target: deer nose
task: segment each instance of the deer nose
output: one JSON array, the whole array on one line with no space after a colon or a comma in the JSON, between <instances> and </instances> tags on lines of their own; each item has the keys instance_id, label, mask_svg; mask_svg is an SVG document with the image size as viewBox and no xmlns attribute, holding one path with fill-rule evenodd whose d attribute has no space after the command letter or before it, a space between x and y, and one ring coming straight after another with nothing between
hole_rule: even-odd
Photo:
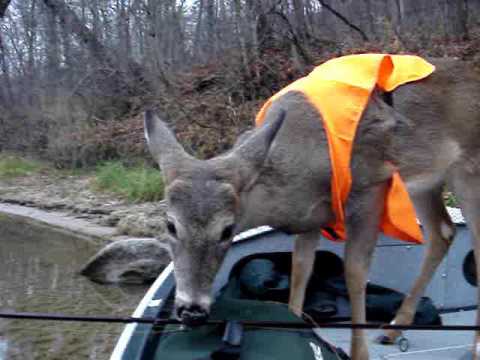
<instances>
[{"instance_id":1,"label":"deer nose","mask_svg":"<svg viewBox=\"0 0 480 360\"><path fill-rule=\"evenodd\" d=\"M179 306L176 311L177 316L181 322L188 326L196 326L203 325L206 321L208 317L208 312L204 309L197 305L192 305L190 306Z\"/></svg>"}]
</instances>

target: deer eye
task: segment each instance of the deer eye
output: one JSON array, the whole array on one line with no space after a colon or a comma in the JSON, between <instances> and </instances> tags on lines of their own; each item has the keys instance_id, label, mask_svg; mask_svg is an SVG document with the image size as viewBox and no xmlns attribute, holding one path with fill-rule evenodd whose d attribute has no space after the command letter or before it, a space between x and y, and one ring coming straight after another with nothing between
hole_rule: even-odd
<instances>
[{"instance_id":1,"label":"deer eye","mask_svg":"<svg viewBox=\"0 0 480 360\"><path fill-rule=\"evenodd\" d=\"M167 220L167 229L170 235L174 236L178 235L177 234L176 228L174 224L171 220Z\"/></svg>"},{"instance_id":2,"label":"deer eye","mask_svg":"<svg viewBox=\"0 0 480 360\"><path fill-rule=\"evenodd\" d=\"M234 224L232 224L224 228L221 235L221 241L226 241L230 239L233 234L234 228Z\"/></svg>"}]
</instances>

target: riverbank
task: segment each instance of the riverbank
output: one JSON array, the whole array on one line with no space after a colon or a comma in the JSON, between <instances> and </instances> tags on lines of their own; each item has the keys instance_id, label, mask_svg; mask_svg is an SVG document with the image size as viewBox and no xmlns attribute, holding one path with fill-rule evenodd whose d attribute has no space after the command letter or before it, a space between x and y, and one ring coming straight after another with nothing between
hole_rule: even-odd
<instances>
[{"instance_id":1,"label":"riverbank","mask_svg":"<svg viewBox=\"0 0 480 360\"><path fill-rule=\"evenodd\" d=\"M77 270L83 275L98 283L117 283L140 284L147 283L156 277L170 260L164 248L155 238L161 239L165 229L164 223L165 205L164 201L139 201L146 194L163 195L163 185L158 171L152 168L135 167L119 170L123 165L116 163L109 163L94 170L78 172L57 170L46 164L37 167L32 166L30 171L9 171L16 176L5 176L6 171L0 171L0 230L2 236L8 236L9 229L28 229L35 226L39 235L43 233L57 232L72 240L90 243L97 251L96 255L84 260L83 266ZM132 201L131 192L119 191L125 189L124 184L128 190L135 190L136 198ZM17 164L29 161L17 157ZM99 187L100 178L104 179L103 186Z\"/></svg>"},{"instance_id":2,"label":"riverbank","mask_svg":"<svg viewBox=\"0 0 480 360\"><path fill-rule=\"evenodd\" d=\"M59 172L47 169L24 176L0 178L0 204L3 204L5 211L7 205L27 207L24 211L19 208L15 210L29 217L28 208L38 209L52 214L50 221L55 217L62 218L65 225L69 222L65 219L71 219L71 226L76 229L80 223L86 228L103 228L105 235L99 236L106 242L123 237L153 237L164 229L163 216L165 212L165 206L163 202L134 202L127 200L121 196L108 192L102 192L94 190L95 173L73 174ZM48 220L49 216L45 216L42 220Z\"/></svg>"}]
</instances>

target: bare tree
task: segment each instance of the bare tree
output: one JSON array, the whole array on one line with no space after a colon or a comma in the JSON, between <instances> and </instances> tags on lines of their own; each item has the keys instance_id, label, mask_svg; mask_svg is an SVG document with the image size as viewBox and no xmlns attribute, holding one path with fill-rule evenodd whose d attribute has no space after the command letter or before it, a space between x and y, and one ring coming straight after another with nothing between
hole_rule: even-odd
<instances>
[{"instance_id":1,"label":"bare tree","mask_svg":"<svg viewBox=\"0 0 480 360\"><path fill-rule=\"evenodd\" d=\"M48 97L50 100L54 100L56 96L56 91L57 87L55 83L58 77L60 67L59 65L60 61L59 59L60 51L59 38L57 30L57 23L54 12L47 11L44 15L45 15L45 35L49 45L45 49L46 57L47 61L46 68L46 77L47 81Z\"/></svg>"},{"instance_id":2,"label":"bare tree","mask_svg":"<svg viewBox=\"0 0 480 360\"><path fill-rule=\"evenodd\" d=\"M460 39L464 40L468 40L470 37L468 27L469 16L468 5L468 0L460 0L453 3L455 7L454 11L456 14L454 21L454 26L453 33L457 35Z\"/></svg>"},{"instance_id":3,"label":"bare tree","mask_svg":"<svg viewBox=\"0 0 480 360\"><path fill-rule=\"evenodd\" d=\"M0 98L3 103L8 103L12 104L14 100L13 89L11 80L11 76L9 66L7 59L8 55L8 50L4 43L4 36L0 30L0 67L2 71L4 86L3 91L0 91ZM0 0L0 21L3 19L11 0ZM0 124L5 131L5 126L4 122L3 117L0 116Z\"/></svg>"},{"instance_id":4,"label":"bare tree","mask_svg":"<svg viewBox=\"0 0 480 360\"><path fill-rule=\"evenodd\" d=\"M44 2L50 9L55 16L57 16L62 24L69 24L72 31L85 45L93 56L97 59L100 64L107 67L107 70L113 72L118 80L121 77L122 84L116 83L121 87L114 89L127 98L130 94L136 97L140 95L146 95L151 89L145 70L142 66L130 59L127 60L126 73L120 67L120 61L116 59L113 53L98 40L95 34L82 23L75 13L60 0L44 0ZM128 103L132 99L123 99Z\"/></svg>"},{"instance_id":5,"label":"bare tree","mask_svg":"<svg viewBox=\"0 0 480 360\"><path fill-rule=\"evenodd\" d=\"M201 35L202 31L203 17L204 2L203 0L199 0L196 2L197 10L197 17L194 34L193 47L193 53L194 57L198 58L202 58L203 57L203 53L201 43Z\"/></svg>"},{"instance_id":6,"label":"bare tree","mask_svg":"<svg viewBox=\"0 0 480 360\"><path fill-rule=\"evenodd\" d=\"M116 61L113 56L103 44L101 44L96 35L82 23L76 14L61 0L43 0L45 4L59 20L62 25L63 25L68 23L73 33L78 36L80 40L89 50L97 60L113 68Z\"/></svg>"},{"instance_id":7,"label":"bare tree","mask_svg":"<svg viewBox=\"0 0 480 360\"><path fill-rule=\"evenodd\" d=\"M273 9L272 8L271 13L275 15L282 20L283 24L287 27L290 37L290 41L293 45L303 63L303 66L312 64L313 60L311 56L306 48L303 44L301 39L296 32L294 27L291 23L289 19L282 11Z\"/></svg>"},{"instance_id":8,"label":"bare tree","mask_svg":"<svg viewBox=\"0 0 480 360\"><path fill-rule=\"evenodd\" d=\"M293 6L297 31L298 34L300 38L304 39L304 38L308 37L309 33L306 20L305 13L305 7L304 0L293 0Z\"/></svg>"},{"instance_id":9,"label":"bare tree","mask_svg":"<svg viewBox=\"0 0 480 360\"><path fill-rule=\"evenodd\" d=\"M369 39L365 32L351 22L344 16L333 8L333 7L328 4L327 4L325 0L318 0L321 5L348 26L352 29L359 33L363 40L365 41L369 41Z\"/></svg>"},{"instance_id":10,"label":"bare tree","mask_svg":"<svg viewBox=\"0 0 480 360\"><path fill-rule=\"evenodd\" d=\"M3 37L0 32L0 66L2 71L2 75L4 82L4 86L2 89L5 93L0 92L0 96L4 99L2 103L13 103L14 98L11 81L11 77L9 69L9 65L6 58L8 56L6 47L4 46Z\"/></svg>"},{"instance_id":11,"label":"bare tree","mask_svg":"<svg viewBox=\"0 0 480 360\"><path fill-rule=\"evenodd\" d=\"M4 18L3 17L6 11L11 0L0 0L0 18Z\"/></svg>"},{"instance_id":12,"label":"bare tree","mask_svg":"<svg viewBox=\"0 0 480 360\"><path fill-rule=\"evenodd\" d=\"M206 22L207 44L207 49L215 56L217 52L217 45L215 27L216 21L215 0L204 0L206 4L205 3L206 11Z\"/></svg>"}]
</instances>

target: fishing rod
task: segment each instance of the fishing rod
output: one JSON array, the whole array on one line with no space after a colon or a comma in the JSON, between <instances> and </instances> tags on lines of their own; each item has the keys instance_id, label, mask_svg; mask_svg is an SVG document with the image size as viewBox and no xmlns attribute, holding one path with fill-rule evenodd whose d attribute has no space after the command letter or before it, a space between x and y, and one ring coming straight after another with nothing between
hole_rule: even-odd
<instances>
[{"instance_id":1,"label":"fishing rod","mask_svg":"<svg viewBox=\"0 0 480 360\"><path fill-rule=\"evenodd\" d=\"M357 324L347 323L323 322L317 323L278 321L252 321L238 321L244 326L249 327L303 329L309 329L313 327L337 329L369 329L378 330L382 329L401 330L454 331L480 331L480 326L476 325L401 325L383 323L363 323ZM152 317L124 317L96 315L85 316L50 313L14 312L0 312L0 318L11 319L36 320L62 321L81 322L104 323L122 323L126 324L131 323L150 324L155 326L176 325L183 325L179 320L173 319L160 319ZM227 320L208 320L204 325L222 325L227 323Z\"/></svg>"}]
</instances>

